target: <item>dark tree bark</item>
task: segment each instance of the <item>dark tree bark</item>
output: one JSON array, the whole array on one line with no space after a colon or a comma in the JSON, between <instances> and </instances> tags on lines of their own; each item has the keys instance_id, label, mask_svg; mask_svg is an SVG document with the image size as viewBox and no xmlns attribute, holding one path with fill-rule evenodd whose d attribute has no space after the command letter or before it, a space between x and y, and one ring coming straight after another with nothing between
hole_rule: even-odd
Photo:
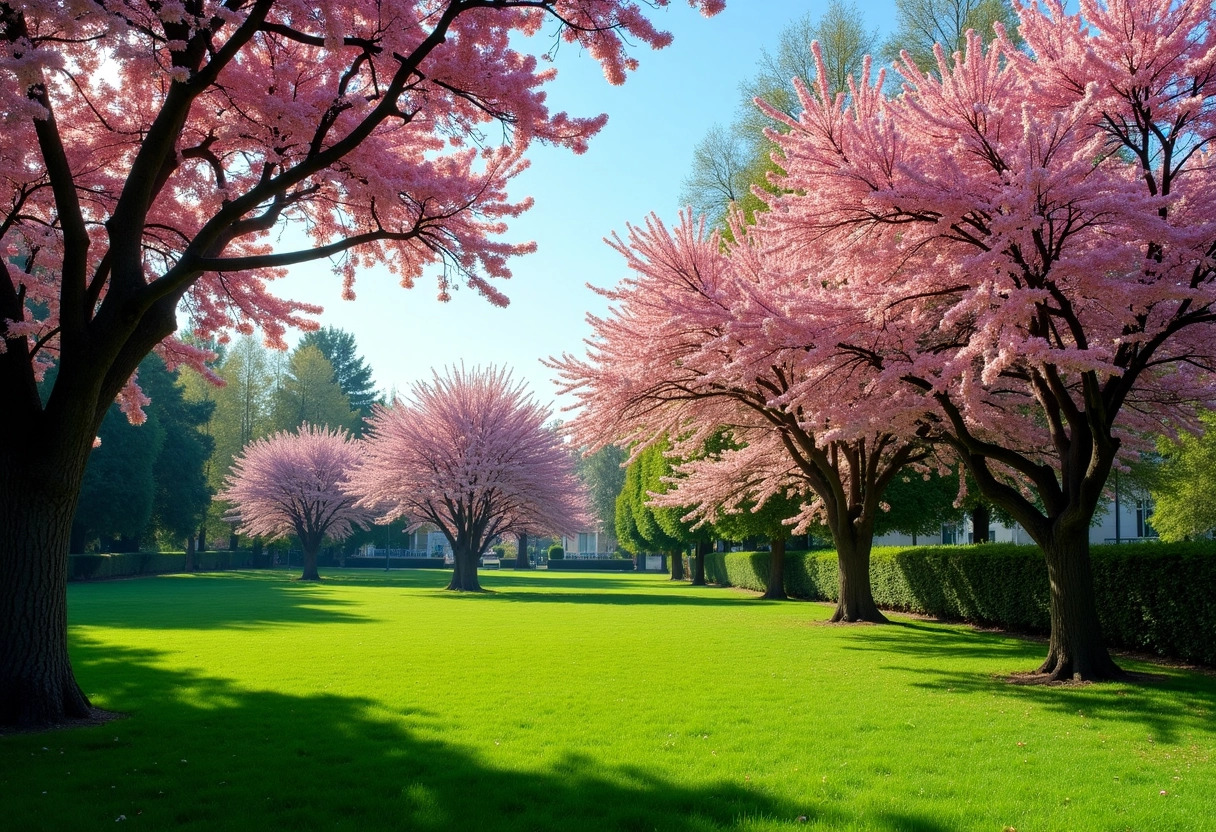
<instances>
[{"instance_id":1,"label":"dark tree bark","mask_svg":"<svg viewBox=\"0 0 1216 832\"><path fill-rule=\"evenodd\" d=\"M48 453L41 441L28 441L0 443L0 634L0 725L27 727L47 726L90 716L91 704L75 680L69 658L67 640L67 559L73 518L89 447L57 447Z\"/></svg>"},{"instance_id":2,"label":"dark tree bark","mask_svg":"<svg viewBox=\"0 0 1216 832\"><path fill-rule=\"evenodd\" d=\"M706 586L705 567L705 557L712 547L712 541L702 540L695 543L692 566L693 570L692 586Z\"/></svg>"},{"instance_id":3,"label":"dark tree bark","mask_svg":"<svg viewBox=\"0 0 1216 832\"><path fill-rule=\"evenodd\" d=\"M454 565L452 578L447 588L448 590L457 591L482 592L478 576L478 553L470 547L463 547L453 549Z\"/></svg>"},{"instance_id":4,"label":"dark tree bark","mask_svg":"<svg viewBox=\"0 0 1216 832\"><path fill-rule=\"evenodd\" d=\"M516 569L530 569L530 564L528 553L528 536L526 532L520 532L517 536L517 546Z\"/></svg>"},{"instance_id":5,"label":"dark tree bark","mask_svg":"<svg viewBox=\"0 0 1216 832\"><path fill-rule=\"evenodd\" d=\"M300 536L303 556L303 569L300 581L321 581L318 569L318 556L321 541L319 537L307 536Z\"/></svg>"},{"instance_id":6,"label":"dark tree bark","mask_svg":"<svg viewBox=\"0 0 1216 832\"><path fill-rule=\"evenodd\" d=\"M1022 526L1044 553L1049 579L1049 606L1051 629L1047 656L1036 672L1027 675L1031 681L1095 681L1124 678L1126 674L1115 664L1105 646L1095 603L1089 545L1089 525L1118 451L1119 441L1110 437L1110 424L1104 425L1102 433L1094 434L1083 413L1070 405L1072 435L1057 427L1056 435L1062 463L1059 475L1049 466L1037 465L1006 450L987 445L969 434L961 417L949 401L941 397L959 435L947 438L972 473L985 499L1004 509ZM989 461L990 453L1018 466L1035 486L1039 502L1034 502L993 474ZM1096 410L1103 404L1095 397ZM1092 383L1086 390L1098 390Z\"/></svg>"},{"instance_id":7,"label":"dark tree bark","mask_svg":"<svg viewBox=\"0 0 1216 832\"><path fill-rule=\"evenodd\" d=\"M671 565L671 580L676 581L681 581L685 578L683 558L683 553L678 550L672 550L669 554L669 558Z\"/></svg>"},{"instance_id":8,"label":"dark tree bark","mask_svg":"<svg viewBox=\"0 0 1216 832\"><path fill-rule=\"evenodd\" d=\"M973 509L971 514L973 530L973 542L977 544L990 542L990 506L985 502L978 502Z\"/></svg>"},{"instance_id":9,"label":"dark tree bark","mask_svg":"<svg viewBox=\"0 0 1216 832\"><path fill-rule=\"evenodd\" d=\"M856 622L889 623L877 606L872 593L869 570L873 538L872 523L854 524L848 515L843 515L844 522L835 524L833 534L838 556L839 576L839 597L836 609L831 619L832 622Z\"/></svg>"},{"instance_id":10,"label":"dark tree bark","mask_svg":"<svg viewBox=\"0 0 1216 832\"><path fill-rule=\"evenodd\" d=\"M197 540L197 552L203 552L207 551L207 535L206 524L205 522L199 525Z\"/></svg>"},{"instance_id":11,"label":"dark tree bark","mask_svg":"<svg viewBox=\"0 0 1216 832\"><path fill-rule=\"evenodd\" d=\"M1049 574L1051 631L1047 657L1036 673L1048 681L1101 680L1122 678L1126 675L1113 661L1105 645L1094 599L1087 524L1073 527L1058 523L1051 537L1040 545L1044 552Z\"/></svg>"},{"instance_id":12,"label":"dark tree bark","mask_svg":"<svg viewBox=\"0 0 1216 832\"><path fill-rule=\"evenodd\" d=\"M786 544L786 538L771 538L770 543L771 554L767 584L763 598L771 600L786 600L788 597L784 587Z\"/></svg>"}]
</instances>

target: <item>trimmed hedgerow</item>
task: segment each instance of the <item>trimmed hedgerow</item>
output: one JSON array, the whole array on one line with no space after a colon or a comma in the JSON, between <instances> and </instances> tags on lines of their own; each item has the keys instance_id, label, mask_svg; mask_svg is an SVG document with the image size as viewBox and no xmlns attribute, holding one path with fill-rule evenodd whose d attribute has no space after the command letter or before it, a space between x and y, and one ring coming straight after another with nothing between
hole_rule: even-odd
<instances>
[{"instance_id":1,"label":"trimmed hedgerow","mask_svg":"<svg viewBox=\"0 0 1216 832\"><path fill-rule=\"evenodd\" d=\"M173 553L135 552L131 553L77 554L68 555L68 577L70 581L85 580L94 580L142 575L185 571L185 553Z\"/></svg>"},{"instance_id":2,"label":"trimmed hedgerow","mask_svg":"<svg viewBox=\"0 0 1216 832\"><path fill-rule=\"evenodd\" d=\"M1092 546L1095 598L1108 644L1216 665L1216 542L1205 541L1196 543ZM880 607L1031 632L1049 631L1049 593L1046 566L1038 547L988 543L980 546L878 547L871 554L871 579L875 598ZM836 600L838 588L836 556L832 551L787 554L786 591L790 596L816 600ZM713 554L707 563L707 574L717 583L764 591L770 553Z\"/></svg>"},{"instance_id":3,"label":"trimmed hedgerow","mask_svg":"<svg viewBox=\"0 0 1216 832\"><path fill-rule=\"evenodd\" d=\"M621 572L634 570L635 566L634 561L627 559L612 558L608 559L555 559L551 557L547 567L551 571L614 571Z\"/></svg>"},{"instance_id":4,"label":"trimmed hedgerow","mask_svg":"<svg viewBox=\"0 0 1216 832\"><path fill-rule=\"evenodd\" d=\"M412 569L420 568L441 569L449 566L442 557L400 557L394 556L389 558L389 567L393 569L407 568ZM386 558L382 556L376 557L352 556L345 559L345 568L355 568L384 569Z\"/></svg>"},{"instance_id":5,"label":"trimmed hedgerow","mask_svg":"<svg viewBox=\"0 0 1216 832\"><path fill-rule=\"evenodd\" d=\"M182 552L135 552L125 553L69 554L68 559L68 581L94 580L184 572L186 567L186 555ZM222 550L211 550L195 553L194 571L220 571L232 569L264 568L269 566L270 558L269 553L241 549L236 551Z\"/></svg>"}]
</instances>

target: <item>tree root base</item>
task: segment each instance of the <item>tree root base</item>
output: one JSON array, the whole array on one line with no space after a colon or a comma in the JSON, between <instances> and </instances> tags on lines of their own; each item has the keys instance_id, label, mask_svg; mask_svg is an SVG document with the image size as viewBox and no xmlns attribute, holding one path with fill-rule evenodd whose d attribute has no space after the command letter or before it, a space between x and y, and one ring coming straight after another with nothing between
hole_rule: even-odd
<instances>
[{"instance_id":1,"label":"tree root base","mask_svg":"<svg viewBox=\"0 0 1216 832\"><path fill-rule=\"evenodd\" d=\"M0 725L0 737L22 734L36 734L102 725L117 720L125 719L126 715L121 713L108 711L95 707L90 707L88 715L81 717L70 717L50 724L26 726Z\"/></svg>"},{"instance_id":2,"label":"tree root base","mask_svg":"<svg viewBox=\"0 0 1216 832\"><path fill-rule=\"evenodd\" d=\"M835 624L891 624L890 620L884 616L881 612L876 611L870 614L860 615L845 614L838 610L830 619L828 623Z\"/></svg>"}]
</instances>

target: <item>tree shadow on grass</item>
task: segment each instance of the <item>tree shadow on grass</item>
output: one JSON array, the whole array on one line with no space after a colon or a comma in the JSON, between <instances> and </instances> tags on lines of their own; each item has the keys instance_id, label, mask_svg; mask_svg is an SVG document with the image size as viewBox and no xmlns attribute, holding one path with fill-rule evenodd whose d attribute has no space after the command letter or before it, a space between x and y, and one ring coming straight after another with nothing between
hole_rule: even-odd
<instances>
[{"instance_id":1,"label":"tree shadow on grass","mask_svg":"<svg viewBox=\"0 0 1216 832\"><path fill-rule=\"evenodd\" d=\"M144 629L216 629L239 628L260 629L268 626L328 623L349 623L375 620L358 611L360 604L326 593L325 585L293 581L283 572L224 572L203 574L158 577L101 584L73 584L69 586L69 614L72 619L79 617L91 625ZM207 615L201 619L184 616L182 610L196 607L201 600L207 603Z\"/></svg>"},{"instance_id":2,"label":"tree shadow on grass","mask_svg":"<svg viewBox=\"0 0 1216 832\"><path fill-rule=\"evenodd\" d=\"M952 659L961 657L1009 660L1011 670L1028 669L1041 663L1046 653L1045 644L1035 640L1002 632L985 631L962 625L910 620L896 618L886 625L864 628L864 638L846 647L846 649L912 654Z\"/></svg>"},{"instance_id":3,"label":"tree shadow on grass","mask_svg":"<svg viewBox=\"0 0 1216 832\"><path fill-rule=\"evenodd\" d=\"M503 588L493 588L485 597L515 603L552 603L595 604L613 606L727 606L760 605L767 603L758 598L744 597L732 594L712 595L708 594L702 595L614 592L513 592Z\"/></svg>"},{"instance_id":4,"label":"tree shadow on grass","mask_svg":"<svg viewBox=\"0 0 1216 832\"><path fill-rule=\"evenodd\" d=\"M532 588L550 590L580 589L587 590L604 590L637 589L640 582L602 573L596 576L574 573L558 573L551 577L538 577L536 571L518 572L481 569L478 576L483 585L491 589L507 588L512 589ZM430 569L378 571L371 575L367 569L349 570L333 570L323 574L323 578L332 578L333 582L343 585L378 587L432 588L445 586L451 577L451 569ZM655 581L652 586L659 591L666 586L687 588L689 584L681 582L671 584Z\"/></svg>"},{"instance_id":5,"label":"tree shadow on grass","mask_svg":"<svg viewBox=\"0 0 1216 832\"><path fill-rule=\"evenodd\" d=\"M703 592L689 593L669 590L689 589L688 583L665 584L657 581L650 585L616 577L564 576L553 579L507 575L492 571L478 573L484 592L461 592L443 593L446 597L474 601L503 601L523 603L561 603L618 605L715 606L761 603L763 599L738 593ZM346 586L358 586L420 590L441 590L450 579L450 573L428 575L433 570L414 570L415 574L405 574L408 569L377 576L339 576L334 582Z\"/></svg>"},{"instance_id":6,"label":"tree shadow on grass","mask_svg":"<svg viewBox=\"0 0 1216 832\"><path fill-rule=\"evenodd\" d=\"M1120 665L1136 674L1130 680L1076 685L1021 685L1010 682L1009 674L1032 669L1041 662L1047 650L1044 641L960 627L901 621L887 627L867 628L864 635L846 649L883 651L892 655L939 657L945 667L959 660L981 659L993 666L994 675L917 665L886 664L883 668L913 673L917 676L914 686L937 691L950 689L968 692L979 692L1038 706L1058 713L1141 725L1156 741L1177 742L1186 734L1205 733L1216 742L1216 677L1122 658Z\"/></svg>"},{"instance_id":7,"label":"tree shadow on grass","mask_svg":"<svg viewBox=\"0 0 1216 832\"><path fill-rule=\"evenodd\" d=\"M147 829L205 830L291 829L388 830L668 830L686 832L740 829L761 818L792 824L800 814L835 825L845 817L816 815L739 782L675 783L663 772L636 766L610 767L589 756L567 755L545 769L511 770L492 765L493 748L471 749L432 739L442 727L436 713L409 701L389 712L382 702L327 694L304 696L240 689L227 680L160 668L158 651L123 649L79 639L74 645L79 675L89 689L106 691L106 705L129 712L129 718L102 726L47 735L7 737L0 741L0 761L4 761L5 819L10 828L26 830L100 828L126 818Z\"/></svg>"},{"instance_id":8,"label":"tree shadow on grass","mask_svg":"<svg viewBox=\"0 0 1216 832\"><path fill-rule=\"evenodd\" d=\"M636 589L640 586L651 586L659 592L666 586L677 587L689 587L686 582L669 582L657 581L642 583L636 578L622 578L619 573L600 573L594 574L563 572L545 573L551 577L538 576L536 572L491 571L481 573L482 579L503 587L518 588L606 590L629 589Z\"/></svg>"}]
</instances>

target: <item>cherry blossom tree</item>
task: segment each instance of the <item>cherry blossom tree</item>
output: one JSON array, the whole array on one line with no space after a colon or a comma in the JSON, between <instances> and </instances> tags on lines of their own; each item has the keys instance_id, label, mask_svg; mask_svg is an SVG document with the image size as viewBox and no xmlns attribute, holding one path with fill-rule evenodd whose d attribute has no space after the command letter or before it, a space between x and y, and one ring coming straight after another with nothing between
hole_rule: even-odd
<instances>
[{"instance_id":1,"label":"cherry blossom tree","mask_svg":"<svg viewBox=\"0 0 1216 832\"><path fill-rule=\"evenodd\" d=\"M349 474L359 457L358 444L343 431L305 424L295 432L281 432L250 443L234 461L232 469L216 499L232 504L228 517L238 523L237 531L276 539L294 534L300 542L304 560L302 581L320 581L317 566L319 549L324 539L343 540L357 528L368 528L369 511L355 507L356 498L343 489Z\"/></svg>"},{"instance_id":2,"label":"cherry blossom tree","mask_svg":"<svg viewBox=\"0 0 1216 832\"><path fill-rule=\"evenodd\" d=\"M595 333L586 359L567 355L548 364L559 373L561 389L576 396L580 409L569 428L583 447L612 443L638 451L669 435L675 456L696 460L705 441L716 431L727 427L747 449L685 470L687 474L662 500L663 505L692 505L704 518L733 498L745 467L771 462L769 481L757 493L760 502L788 488L791 462L803 490L814 495L795 521L801 531L821 517L833 534L840 565L840 597L833 621L886 621L874 602L869 579L869 557L883 490L901 468L926 461L930 453L918 440L907 401L892 397L885 411L862 423L850 410L862 391L851 372L834 374L805 359L803 351L775 346L766 323L775 313L770 307L801 262L769 250L739 222L733 223L730 245L686 212L674 231L652 216L643 227L630 227L627 240L614 237L612 244L625 258L631 273L617 288L601 292L614 304L608 318L589 317ZM800 284L810 292L815 282L803 279ZM918 395L901 397L918 406Z\"/></svg>"},{"instance_id":3,"label":"cherry blossom tree","mask_svg":"<svg viewBox=\"0 0 1216 832\"><path fill-rule=\"evenodd\" d=\"M1044 550L1051 588L1051 636L1042 679L1102 679L1120 674L1105 648L1093 600L1088 530L1111 470L1145 447L1143 436L1195 427L1195 412L1216 405L1216 178L1212 143L1216 136L1216 13L1210 3L1163 0L1080 0L1078 13L1069 15L1059 0L1018 5L1024 49L1016 48L1002 27L988 48L974 32L953 60L939 48L933 73L906 59L899 68L905 83L899 95L884 94L882 75L858 79L846 98L799 84L800 118L781 117L788 132L776 135L788 174L762 222L774 245L804 259L803 276L832 281L831 307L792 281L768 324L775 338L826 368L852 369L868 389L855 419L871 420L912 389L922 397L921 430L952 449L967 466L983 496L1010 514Z\"/></svg>"},{"instance_id":4,"label":"cherry blossom tree","mask_svg":"<svg viewBox=\"0 0 1216 832\"><path fill-rule=\"evenodd\" d=\"M313 327L306 317L319 309L274 297L267 284L291 264L330 258L349 297L359 267L382 263L408 288L427 273L437 274L441 300L461 281L496 304L507 300L492 282L509 277L508 260L533 246L499 239L508 222L531 204L506 193L534 141L582 151L606 119L550 112L543 87L557 74L527 51L543 31L541 49L569 42L599 61L609 82L620 83L637 62L624 48L627 40L658 48L670 41L631 0L354 0L316 5L289 0L79 0L0 0L0 107L5 129L0 150L0 386L4 401L0 469L0 723L51 723L91 712L71 670L66 643L66 552L83 467L100 421L115 398L138 421L141 397L131 374L153 348L171 364L202 365L206 352L172 339L178 310L187 310L201 337L258 326L280 347L285 326ZM59 368L53 384L42 396L37 384L51 363ZM688 0L708 15L722 9L723 0ZM309 238L300 245L280 233L290 223Z\"/></svg>"},{"instance_id":5,"label":"cherry blossom tree","mask_svg":"<svg viewBox=\"0 0 1216 832\"><path fill-rule=\"evenodd\" d=\"M496 368L466 370L462 367L413 385L409 399L386 408L377 406L365 432L365 456L351 475L349 490L360 497L358 504L381 511L383 521L406 517L413 529L431 523L444 534L453 550L454 568L449 590L481 591L477 573L479 558L496 536L510 532L570 532L590 522L582 486L576 475L573 455L556 432L545 426L552 413L535 402L522 384L515 384L507 370Z\"/></svg>"}]
</instances>

